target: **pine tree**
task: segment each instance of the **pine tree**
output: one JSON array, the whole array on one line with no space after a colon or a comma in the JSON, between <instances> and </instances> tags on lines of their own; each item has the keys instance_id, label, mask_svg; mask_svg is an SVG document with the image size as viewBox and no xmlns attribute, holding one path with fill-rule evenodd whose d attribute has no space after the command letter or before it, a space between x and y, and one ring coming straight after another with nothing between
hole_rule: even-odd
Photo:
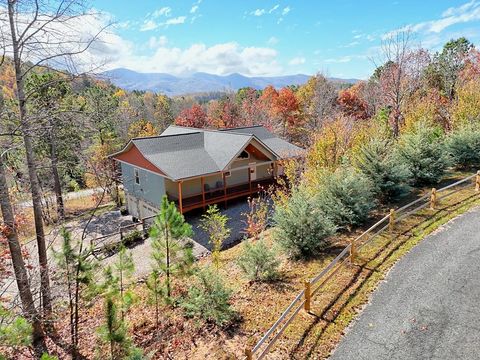
<instances>
[{"instance_id":1,"label":"pine tree","mask_svg":"<svg viewBox=\"0 0 480 360\"><path fill-rule=\"evenodd\" d=\"M64 227L61 232L62 236L62 240L61 248L57 251L53 250L53 254L58 268L55 279L58 284L65 287L68 298L68 304L72 359L82 358L78 352L79 330L81 323L79 320L79 310L84 303L84 300L90 300L95 292L95 287L93 271L97 265L93 260L91 247L85 249L82 242L72 243L71 234Z\"/></svg>"},{"instance_id":2,"label":"pine tree","mask_svg":"<svg viewBox=\"0 0 480 360\"><path fill-rule=\"evenodd\" d=\"M120 306L121 317L123 322L126 313L132 304L135 298L133 291L131 290L132 280L135 268L131 252L127 252L126 247L122 245L118 254L118 259L114 264L111 279L111 291L118 294L121 307Z\"/></svg>"},{"instance_id":3,"label":"pine tree","mask_svg":"<svg viewBox=\"0 0 480 360\"><path fill-rule=\"evenodd\" d=\"M133 346L132 342L127 333L128 328L125 319L125 315L135 299L135 295L131 288L134 269L134 265L132 256L123 245L119 251L117 261L112 265L105 268L102 287L105 306L105 324L99 328L99 332L101 339L109 344L111 359L142 359L141 351Z\"/></svg>"},{"instance_id":4,"label":"pine tree","mask_svg":"<svg viewBox=\"0 0 480 360\"><path fill-rule=\"evenodd\" d=\"M171 299L171 282L173 276L187 274L194 260L192 251L191 244L187 243L181 243L182 240L192 235L192 229L190 225L186 223L183 216L177 209L173 202L169 202L165 195L162 199L161 209L159 213L154 219L153 225L150 229L150 237L153 239L152 246L153 271L157 271L159 275L165 275L165 281L163 285L164 291L162 294L168 303ZM158 277L156 281L160 281Z\"/></svg>"},{"instance_id":5,"label":"pine tree","mask_svg":"<svg viewBox=\"0 0 480 360\"><path fill-rule=\"evenodd\" d=\"M228 218L227 216L221 213L216 204L208 207L206 214L202 215L201 224L201 228L206 231L209 236L210 242L212 246L212 258L216 268L218 269L220 264L220 251L223 245L223 242L227 239L230 234L230 229L226 225Z\"/></svg>"}]
</instances>

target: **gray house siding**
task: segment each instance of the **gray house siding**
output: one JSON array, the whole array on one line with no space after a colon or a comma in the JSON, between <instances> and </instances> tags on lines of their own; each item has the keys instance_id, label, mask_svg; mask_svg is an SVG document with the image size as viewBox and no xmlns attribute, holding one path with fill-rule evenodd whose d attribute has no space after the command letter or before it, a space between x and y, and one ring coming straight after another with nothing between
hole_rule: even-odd
<instances>
[{"instance_id":1,"label":"gray house siding","mask_svg":"<svg viewBox=\"0 0 480 360\"><path fill-rule=\"evenodd\" d=\"M163 177L142 169L138 168L139 179L140 184L135 184L135 173L134 171L135 167L128 164L123 163L121 164L123 185L127 194L136 199L146 203L147 204L128 204L129 210L134 216L141 217L148 210L144 209L137 209L143 205L152 205L157 209L160 207L161 199L165 193L165 180Z\"/></svg>"}]
</instances>

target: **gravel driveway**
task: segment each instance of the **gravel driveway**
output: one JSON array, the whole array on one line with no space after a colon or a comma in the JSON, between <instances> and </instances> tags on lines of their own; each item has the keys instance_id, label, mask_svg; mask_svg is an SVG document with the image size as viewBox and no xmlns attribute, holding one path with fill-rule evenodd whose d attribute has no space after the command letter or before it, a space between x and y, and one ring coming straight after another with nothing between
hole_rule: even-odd
<instances>
[{"instance_id":1,"label":"gravel driveway","mask_svg":"<svg viewBox=\"0 0 480 360\"><path fill-rule=\"evenodd\" d=\"M227 210L220 206L221 211L229 217L227 225L231 230L231 234L224 244L225 249L232 246L240 241L244 236L243 230L245 227L245 216L241 215L248 210L248 205L246 199L238 199L240 200L228 202ZM193 239L194 243L193 253L197 258L210 253L211 249L208 239L208 235L199 227L203 211L191 211L185 215L185 220L192 225L194 233ZM137 277L142 277L148 275L151 270L151 242L147 238L145 241L129 249L129 251L132 255L135 266L135 273ZM106 265L115 262L117 255L114 255L104 260Z\"/></svg>"},{"instance_id":2,"label":"gravel driveway","mask_svg":"<svg viewBox=\"0 0 480 360\"><path fill-rule=\"evenodd\" d=\"M436 232L425 239L397 263L373 295L371 300L357 320L348 331L331 358L335 360L406 359L480 359L480 207L469 212L453 220Z\"/></svg>"}]
</instances>

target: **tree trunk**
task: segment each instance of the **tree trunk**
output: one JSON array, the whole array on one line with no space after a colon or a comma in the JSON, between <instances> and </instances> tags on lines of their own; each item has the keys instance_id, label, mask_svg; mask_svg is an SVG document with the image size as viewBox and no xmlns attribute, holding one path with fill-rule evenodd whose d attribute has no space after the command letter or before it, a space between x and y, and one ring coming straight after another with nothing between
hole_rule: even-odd
<instances>
[{"instance_id":1,"label":"tree trunk","mask_svg":"<svg viewBox=\"0 0 480 360\"><path fill-rule=\"evenodd\" d=\"M19 116L26 155L32 198L35 226L38 254L40 269L40 278L42 302L44 312L51 313L52 309L47 253L43 223L40 186L37 178L37 174L31 137L31 131L29 122L27 118L26 99L24 89L24 80L21 68L21 63L19 45L17 38L16 28L15 23L17 15L15 12L15 1L8 0L8 12L12 42L12 48L18 99Z\"/></svg>"},{"instance_id":2,"label":"tree trunk","mask_svg":"<svg viewBox=\"0 0 480 360\"><path fill-rule=\"evenodd\" d=\"M58 171L58 162L55 139L54 134L53 136L50 129L49 135L50 149L50 156L51 166L54 183L54 190L56 197L56 204L58 220L62 223L65 218L65 212L63 198L62 189ZM51 122L49 126L54 126Z\"/></svg>"},{"instance_id":3,"label":"tree trunk","mask_svg":"<svg viewBox=\"0 0 480 360\"><path fill-rule=\"evenodd\" d=\"M41 357L42 353L46 352L45 338L38 313L35 306L25 265L20 244L18 239L12 207L10 201L3 162L0 155L0 206L6 228L4 233L7 238L17 285L22 305L23 313L25 317L33 326L32 337L34 350L37 358Z\"/></svg>"}]
</instances>

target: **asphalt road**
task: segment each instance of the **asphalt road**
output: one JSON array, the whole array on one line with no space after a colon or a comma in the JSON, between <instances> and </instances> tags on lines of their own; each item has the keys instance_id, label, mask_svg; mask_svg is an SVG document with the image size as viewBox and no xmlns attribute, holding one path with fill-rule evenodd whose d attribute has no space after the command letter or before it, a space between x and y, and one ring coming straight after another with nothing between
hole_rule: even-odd
<instances>
[{"instance_id":1,"label":"asphalt road","mask_svg":"<svg viewBox=\"0 0 480 360\"><path fill-rule=\"evenodd\" d=\"M437 232L427 237L396 264L373 295L371 300L357 320L349 329L330 359L340 360L415 359L480 359L480 208L476 208L450 222Z\"/></svg>"}]
</instances>

